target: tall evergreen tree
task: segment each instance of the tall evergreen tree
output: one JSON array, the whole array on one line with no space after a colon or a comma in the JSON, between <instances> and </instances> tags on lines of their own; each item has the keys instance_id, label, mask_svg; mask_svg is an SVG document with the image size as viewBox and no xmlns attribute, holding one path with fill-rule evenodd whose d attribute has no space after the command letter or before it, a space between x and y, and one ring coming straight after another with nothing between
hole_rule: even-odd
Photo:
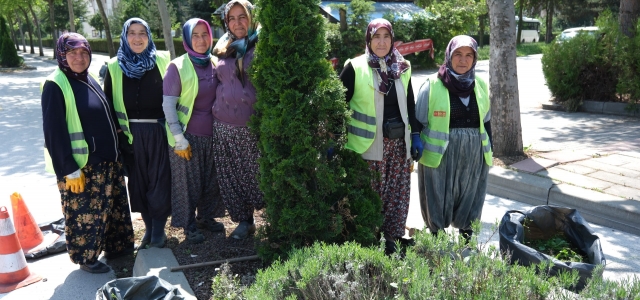
<instances>
[{"instance_id":1,"label":"tall evergreen tree","mask_svg":"<svg viewBox=\"0 0 640 300\"><path fill-rule=\"evenodd\" d=\"M316 241L341 243L350 240L366 244L375 243L377 231L382 222L381 201L371 187L372 174L359 154L343 148L346 139L345 126L348 116L348 111L344 97L344 88L326 58L329 46L325 38L324 20L319 13L316 0L287 1L263 0L258 3L258 19L263 26L260 33L252 68L254 84L258 93L256 107L257 113L250 125L259 138L260 160L260 188L265 195L267 224L263 229L265 241L259 248L262 255L273 258L291 249L309 245ZM336 154L328 157L328 148L333 148Z\"/></svg>"},{"instance_id":2,"label":"tall evergreen tree","mask_svg":"<svg viewBox=\"0 0 640 300\"><path fill-rule=\"evenodd\" d=\"M7 67L17 67L20 63L20 59L14 46L9 34L7 25L5 20L3 16L0 16L0 65Z\"/></svg>"}]
</instances>

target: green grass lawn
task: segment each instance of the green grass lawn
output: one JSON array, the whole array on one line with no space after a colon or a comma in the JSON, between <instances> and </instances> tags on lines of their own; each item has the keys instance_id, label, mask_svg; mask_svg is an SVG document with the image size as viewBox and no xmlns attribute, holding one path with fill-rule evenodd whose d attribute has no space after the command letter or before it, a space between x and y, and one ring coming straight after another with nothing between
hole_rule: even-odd
<instances>
[{"instance_id":1,"label":"green grass lawn","mask_svg":"<svg viewBox=\"0 0 640 300\"><path fill-rule=\"evenodd\" d=\"M517 55L518 57L530 55L535 54L542 54L543 49L548 45L543 42L539 42L535 43L527 43L521 44L517 46ZM488 60L489 56L490 46L484 46L478 49L478 60Z\"/></svg>"}]
</instances>

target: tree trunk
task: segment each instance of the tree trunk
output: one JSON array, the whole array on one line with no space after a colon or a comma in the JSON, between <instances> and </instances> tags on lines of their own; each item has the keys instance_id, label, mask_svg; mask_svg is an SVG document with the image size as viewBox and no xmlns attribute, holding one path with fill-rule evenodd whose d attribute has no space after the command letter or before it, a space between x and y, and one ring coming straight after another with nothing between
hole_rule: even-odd
<instances>
[{"instance_id":1,"label":"tree trunk","mask_svg":"<svg viewBox=\"0 0 640 300\"><path fill-rule=\"evenodd\" d=\"M104 7L102 0L96 0L96 1L98 5L99 11L103 21L107 42L107 46L109 54L110 57L114 57L116 54L113 44L108 18L105 12Z\"/></svg>"},{"instance_id":2,"label":"tree trunk","mask_svg":"<svg viewBox=\"0 0 640 300\"><path fill-rule=\"evenodd\" d=\"M20 51L19 46L19 41L17 35L17 34L14 29L13 26L14 23L12 17L11 19L11 14L7 14L7 19L8 19L11 31L12 38L16 47L16 50Z\"/></svg>"},{"instance_id":3,"label":"tree trunk","mask_svg":"<svg viewBox=\"0 0 640 300\"><path fill-rule=\"evenodd\" d=\"M523 0L520 0L518 1L519 5L519 10L518 15L519 19L517 29L517 33L516 44L520 44L521 42L521 37L522 27L524 23L523 18L523 6L524 8Z\"/></svg>"},{"instance_id":4,"label":"tree trunk","mask_svg":"<svg viewBox=\"0 0 640 300\"><path fill-rule=\"evenodd\" d=\"M54 19L54 0L47 0L49 9L49 14L51 30L52 40L54 41L54 45L58 37L56 34L55 24ZM56 51L53 51L53 57L55 60L56 56Z\"/></svg>"},{"instance_id":5,"label":"tree trunk","mask_svg":"<svg viewBox=\"0 0 640 300\"><path fill-rule=\"evenodd\" d=\"M37 33L39 46L39 56L44 56L43 49L41 33L39 22L35 13L34 13L32 5L29 5L29 9L33 18L34 21L37 29Z\"/></svg>"},{"instance_id":6,"label":"tree trunk","mask_svg":"<svg viewBox=\"0 0 640 300\"><path fill-rule=\"evenodd\" d=\"M70 32L76 32L75 25L75 19L73 9L73 0L67 0L69 14Z\"/></svg>"},{"instance_id":7,"label":"tree trunk","mask_svg":"<svg viewBox=\"0 0 640 300\"><path fill-rule=\"evenodd\" d=\"M486 21L487 15L485 14L479 16L479 20L478 39L478 44L479 48L482 48L484 45L484 37L485 33Z\"/></svg>"},{"instance_id":8,"label":"tree trunk","mask_svg":"<svg viewBox=\"0 0 640 300\"><path fill-rule=\"evenodd\" d=\"M27 25L29 34L30 52L31 54L35 54L33 40L33 29L29 21L28 20L28 16L25 8L21 6L19 8L22 12L25 19L25 21Z\"/></svg>"},{"instance_id":9,"label":"tree trunk","mask_svg":"<svg viewBox=\"0 0 640 300\"><path fill-rule=\"evenodd\" d=\"M343 32L347 30L347 14L345 9L341 8L339 10L340 21L339 19L340 25L340 31Z\"/></svg>"},{"instance_id":10,"label":"tree trunk","mask_svg":"<svg viewBox=\"0 0 640 300\"><path fill-rule=\"evenodd\" d=\"M170 17L168 13L167 6L165 0L157 0L159 12L162 20L163 28L163 32L166 49L170 52L171 59L175 58L175 52L173 43L173 39L171 31L171 22Z\"/></svg>"},{"instance_id":11,"label":"tree trunk","mask_svg":"<svg viewBox=\"0 0 640 300\"><path fill-rule=\"evenodd\" d=\"M621 31L628 37L634 37L636 33L635 28L636 22L638 21L638 17L640 13L640 0L620 0L619 23Z\"/></svg>"},{"instance_id":12,"label":"tree trunk","mask_svg":"<svg viewBox=\"0 0 640 300\"><path fill-rule=\"evenodd\" d=\"M23 49L23 53L26 53L26 48L25 35L22 29L22 25L20 17L17 11L15 11L17 18L18 25L21 37Z\"/></svg>"},{"instance_id":13,"label":"tree trunk","mask_svg":"<svg viewBox=\"0 0 640 300\"><path fill-rule=\"evenodd\" d=\"M545 43L547 44L551 43L551 42L553 38L552 34L553 28L553 24L554 4L554 0L548 0L547 3L547 9L546 26Z\"/></svg>"},{"instance_id":14,"label":"tree trunk","mask_svg":"<svg viewBox=\"0 0 640 300\"><path fill-rule=\"evenodd\" d=\"M493 151L496 157L523 155L523 148L519 101L518 82L516 60L515 25L515 9L513 1L488 0L491 34L490 32L490 64L489 68L490 84L491 114Z\"/></svg>"}]
</instances>

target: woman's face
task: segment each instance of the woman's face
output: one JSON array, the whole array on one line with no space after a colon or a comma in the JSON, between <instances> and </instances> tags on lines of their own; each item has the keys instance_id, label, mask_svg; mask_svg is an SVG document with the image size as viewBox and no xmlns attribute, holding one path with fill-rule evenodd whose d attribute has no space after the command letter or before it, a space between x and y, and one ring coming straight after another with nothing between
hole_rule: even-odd
<instances>
[{"instance_id":1,"label":"woman's face","mask_svg":"<svg viewBox=\"0 0 640 300\"><path fill-rule=\"evenodd\" d=\"M452 66L454 71L458 74L463 74L470 70L473 64L475 58L475 54L472 48L464 46L466 47L461 47L457 49L452 53L451 60Z\"/></svg>"},{"instance_id":2,"label":"woman's face","mask_svg":"<svg viewBox=\"0 0 640 300\"><path fill-rule=\"evenodd\" d=\"M239 4L235 4L230 10L228 14L228 25L231 32L239 39L246 37L248 33L249 16L247 16L245 9Z\"/></svg>"},{"instance_id":3,"label":"woman's face","mask_svg":"<svg viewBox=\"0 0 640 300\"><path fill-rule=\"evenodd\" d=\"M90 56L88 51L81 48L71 50L66 53L66 58L70 68L74 73L81 73L88 69L90 62Z\"/></svg>"},{"instance_id":4,"label":"woman's face","mask_svg":"<svg viewBox=\"0 0 640 300\"><path fill-rule=\"evenodd\" d=\"M192 46L193 50L200 54L205 54L209 49L211 45L211 38L209 33L205 25L200 23L193 29L191 37Z\"/></svg>"},{"instance_id":5,"label":"woman's face","mask_svg":"<svg viewBox=\"0 0 640 300\"><path fill-rule=\"evenodd\" d=\"M390 32L385 28L379 28L371 38L370 47L376 56L382 58L388 54L391 48L391 44L392 40Z\"/></svg>"},{"instance_id":6,"label":"woman's face","mask_svg":"<svg viewBox=\"0 0 640 300\"><path fill-rule=\"evenodd\" d=\"M143 25L138 23L135 23L130 25L127 31L127 41L130 47L134 53L139 54L143 52L147 47L149 42L148 35L146 29Z\"/></svg>"}]
</instances>

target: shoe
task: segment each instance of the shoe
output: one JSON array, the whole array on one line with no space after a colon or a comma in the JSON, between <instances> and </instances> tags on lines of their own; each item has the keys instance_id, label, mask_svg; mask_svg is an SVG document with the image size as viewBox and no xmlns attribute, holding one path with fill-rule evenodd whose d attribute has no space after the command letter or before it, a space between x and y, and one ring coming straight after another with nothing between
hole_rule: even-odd
<instances>
[{"instance_id":1,"label":"shoe","mask_svg":"<svg viewBox=\"0 0 640 300\"><path fill-rule=\"evenodd\" d=\"M202 243L205 239L204 235L201 233L196 229L197 230L191 231L186 231L185 233L187 241L192 244L197 244Z\"/></svg>"},{"instance_id":2,"label":"shoe","mask_svg":"<svg viewBox=\"0 0 640 300\"><path fill-rule=\"evenodd\" d=\"M213 219L196 219L197 228L202 229L206 229L212 232L221 232L225 230L224 224Z\"/></svg>"},{"instance_id":3,"label":"shoe","mask_svg":"<svg viewBox=\"0 0 640 300\"><path fill-rule=\"evenodd\" d=\"M231 236L232 238L240 240L248 237L248 235L254 233L256 229L255 224L250 224L249 222L243 221L236 227L236 229L232 232Z\"/></svg>"},{"instance_id":4,"label":"shoe","mask_svg":"<svg viewBox=\"0 0 640 300\"><path fill-rule=\"evenodd\" d=\"M118 252L112 252L104 251L104 257L109 260L109 259L113 259L124 256L134 253L134 252L136 249L135 244L134 247L129 248Z\"/></svg>"},{"instance_id":5,"label":"shoe","mask_svg":"<svg viewBox=\"0 0 640 300\"><path fill-rule=\"evenodd\" d=\"M160 241L153 243L149 243L149 248L154 248L152 247L159 248L164 248L167 240L167 238L166 234L163 234L162 239L161 237ZM204 241L204 236L203 239Z\"/></svg>"},{"instance_id":6,"label":"shoe","mask_svg":"<svg viewBox=\"0 0 640 300\"><path fill-rule=\"evenodd\" d=\"M108 265L107 265L99 261L96 261L96 262L90 265L84 264L85 265L80 265L80 269L89 273L95 273L93 274L102 273L106 273L112 270L111 269Z\"/></svg>"},{"instance_id":7,"label":"shoe","mask_svg":"<svg viewBox=\"0 0 640 300\"><path fill-rule=\"evenodd\" d=\"M149 245L150 241L150 237L149 239L145 239L143 238L140 243L136 249L137 250L147 249Z\"/></svg>"},{"instance_id":8,"label":"shoe","mask_svg":"<svg viewBox=\"0 0 640 300\"><path fill-rule=\"evenodd\" d=\"M395 241L385 241L385 255L389 256L393 254L397 251Z\"/></svg>"}]
</instances>

